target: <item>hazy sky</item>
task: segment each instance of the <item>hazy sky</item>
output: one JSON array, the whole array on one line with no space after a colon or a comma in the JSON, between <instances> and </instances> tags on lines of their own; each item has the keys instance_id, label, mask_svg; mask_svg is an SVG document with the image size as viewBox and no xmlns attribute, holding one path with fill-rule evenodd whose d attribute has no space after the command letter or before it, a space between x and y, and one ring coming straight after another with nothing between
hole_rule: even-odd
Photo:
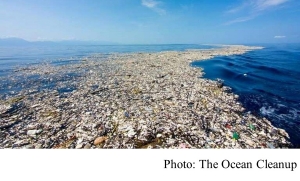
<instances>
[{"instance_id":1,"label":"hazy sky","mask_svg":"<svg viewBox=\"0 0 300 181\"><path fill-rule=\"evenodd\" d=\"M67 40L71 39L82 40L98 40L129 44L140 43L252 43L291 42L300 42L300 0L96 0L0 0L0 38L13 37L18 37L33 41L40 40Z\"/></svg>"}]
</instances>

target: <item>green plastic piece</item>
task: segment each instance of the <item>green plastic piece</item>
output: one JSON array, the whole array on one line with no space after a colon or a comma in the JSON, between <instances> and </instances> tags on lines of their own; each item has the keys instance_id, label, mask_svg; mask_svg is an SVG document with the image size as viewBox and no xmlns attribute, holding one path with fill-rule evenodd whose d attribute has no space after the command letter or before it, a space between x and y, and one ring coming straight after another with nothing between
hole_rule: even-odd
<instances>
[{"instance_id":1,"label":"green plastic piece","mask_svg":"<svg viewBox=\"0 0 300 181\"><path fill-rule=\"evenodd\" d=\"M249 126L251 130L255 130L255 126L252 124L249 125Z\"/></svg>"},{"instance_id":2,"label":"green plastic piece","mask_svg":"<svg viewBox=\"0 0 300 181\"><path fill-rule=\"evenodd\" d=\"M236 132L234 132L232 137L233 137L234 140L238 140L240 137L238 133Z\"/></svg>"}]
</instances>

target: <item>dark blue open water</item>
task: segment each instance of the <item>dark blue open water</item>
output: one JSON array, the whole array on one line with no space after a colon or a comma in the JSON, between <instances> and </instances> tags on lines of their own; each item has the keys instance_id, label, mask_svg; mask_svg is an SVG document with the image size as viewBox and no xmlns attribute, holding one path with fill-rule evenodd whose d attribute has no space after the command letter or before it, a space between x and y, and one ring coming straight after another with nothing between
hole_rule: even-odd
<instances>
[{"instance_id":1,"label":"dark blue open water","mask_svg":"<svg viewBox=\"0 0 300 181\"><path fill-rule=\"evenodd\" d=\"M198 66L204 68L205 78L214 79L219 78L224 80L224 84L231 87L233 92L240 96L240 100L246 109L259 116L263 116L267 118L276 126L285 129L289 134L294 145L299 147L300 143L300 44L263 44L264 49L252 51L242 55L231 56L227 57L218 57L205 61L192 62L192 66Z\"/></svg>"},{"instance_id":2,"label":"dark blue open water","mask_svg":"<svg viewBox=\"0 0 300 181\"><path fill-rule=\"evenodd\" d=\"M240 96L240 100L247 109L258 116L265 116L276 126L285 129L289 134L294 145L300 146L300 44L278 45L259 45L265 47L264 49L252 51L242 55L223 57L216 57L207 61L195 62L190 65L204 68L205 78L213 79L220 78L224 80L225 85L230 86L234 92ZM98 45L70 46L72 45L24 46L8 47L0 46L0 98L7 94L12 90L17 91L20 84L14 80L14 82L9 82L7 76L11 79L14 75L14 68L16 67L37 64L44 62L49 62L57 66L78 61L83 57L96 53L108 54L115 52L151 52L193 49L202 48L212 48L211 46L195 45L178 45L111 45L110 46ZM29 86L39 77L31 76L22 85L26 84ZM73 75L57 78L57 81L65 81L61 79L71 79Z\"/></svg>"}]
</instances>

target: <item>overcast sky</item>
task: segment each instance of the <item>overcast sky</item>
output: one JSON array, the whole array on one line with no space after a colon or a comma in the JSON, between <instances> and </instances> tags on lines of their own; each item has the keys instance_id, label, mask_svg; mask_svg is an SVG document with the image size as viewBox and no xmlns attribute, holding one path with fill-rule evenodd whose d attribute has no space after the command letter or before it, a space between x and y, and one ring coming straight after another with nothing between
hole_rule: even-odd
<instances>
[{"instance_id":1,"label":"overcast sky","mask_svg":"<svg viewBox=\"0 0 300 181\"><path fill-rule=\"evenodd\" d=\"M295 42L300 43L300 0L294 0L177 0L101 0L97 1L93 0L0 0L0 38L13 37L17 37L32 41L51 40L90 40L105 41L128 44L149 44L172 43L254 43Z\"/></svg>"}]
</instances>

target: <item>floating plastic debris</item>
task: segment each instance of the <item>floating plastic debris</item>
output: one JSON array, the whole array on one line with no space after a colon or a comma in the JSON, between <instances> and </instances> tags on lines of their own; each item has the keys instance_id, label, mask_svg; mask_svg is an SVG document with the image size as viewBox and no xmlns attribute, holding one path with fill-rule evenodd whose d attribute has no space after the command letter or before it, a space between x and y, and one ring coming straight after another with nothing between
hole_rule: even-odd
<instances>
[{"instance_id":1,"label":"floating plastic debris","mask_svg":"<svg viewBox=\"0 0 300 181\"><path fill-rule=\"evenodd\" d=\"M234 132L232 136L232 137L234 140L238 140L240 137L238 133L236 132Z\"/></svg>"},{"instance_id":2,"label":"floating plastic debris","mask_svg":"<svg viewBox=\"0 0 300 181\"><path fill-rule=\"evenodd\" d=\"M124 115L127 119L128 118L130 117L129 113L126 111L125 110Z\"/></svg>"},{"instance_id":3,"label":"floating plastic debris","mask_svg":"<svg viewBox=\"0 0 300 181\"><path fill-rule=\"evenodd\" d=\"M255 130L255 126L252 124L249 125L250 130Z\"/></svg>"},{"instance_id":4,"label":"floating plastic debris","mask_svg":"<svg viewBox=\"0 0 300 181\"><path fill-rule=\"evenodd\" d=\"M231 129L232 128L230 124L226 124L225 127L229 129Z\"/></svg>"},{"instance_id":5,"label":"floating plastic debris","mask_svg":"<svg viewBox=\"0 0 300 181\"><path fill-rule=\"evenodd\" d=\"M224 85L224 80L218 78L217 81L217 86L218 88L222 88Z\"/></svg>"},{"instance_id":6,"label":"floating plastic debris","mask_svg":"<svg viewBox=\"0 0 300 181\"><path fill-rule=\"evenodd\" d=\"M233 46L219 49L205 50L190 50L178 52L173 51L152 53L108 54L103 59L103 54L93 55L75 63L56 66L45 64L38 65L17 71L23 87L19 92L0 100L0 148L140 148L254 148L267 141L273 144L272 140L279 140L272 146L284 145L289 146L286 131L275 128L269 121L258 118L248 113L243 116L244 109L241 104L237 104L237 96L230 92L228 88L217 81L202 79L201 69L190 67L190 61L208 59L218 55L228 55L241 54L256 48L241 46ZM253 121L258 125L266 125L264 132L271 134L259 134L254 141L253 134L247 134L249 127L244 125ZM231 145L232 139L236 140L240 139L239 132L244 140ZM226 136L234 127L233 135ZM11 82L17 82L14 75ZM36 78L27 78L34 75Z\"/></svg>"},{"instance_id":7,"label":"floating plastic debris","mask_svg":"<svg viewBox=\"0 0 300 181\"><path fill-rule=\"evenodd\" d=\"M243 119L242 119L240 124L242 125L246 125L246 121Z\"/></svg>"},{"instance_id":8,"label":"floating plastic debris","mask_svg":"<svg viewBox=\"0 0 300 181\"><path fill-rule=\"evenodd\" d=\"M275 148L273 144L268 142L266 143L269 148L274 149Z\"/></svg>"}]
</instances>

